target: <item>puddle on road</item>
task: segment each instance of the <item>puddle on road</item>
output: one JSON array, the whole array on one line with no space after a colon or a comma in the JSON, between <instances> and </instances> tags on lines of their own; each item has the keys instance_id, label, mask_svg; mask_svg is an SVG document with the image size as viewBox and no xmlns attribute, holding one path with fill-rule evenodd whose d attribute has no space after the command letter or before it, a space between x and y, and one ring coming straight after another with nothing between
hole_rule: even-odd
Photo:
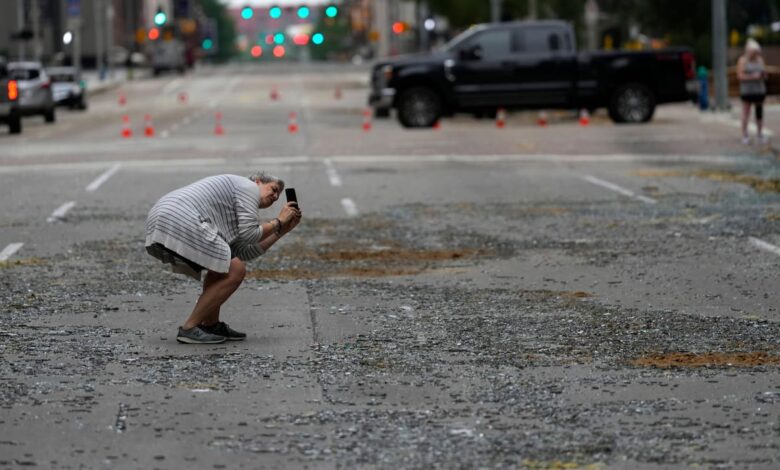
<instances>
[{"instance_id":1,"label":"puddle on road","mask_svg":"<svg viewBox=\"0 0 780 470\"><path fill-rule=\"evenodd\" d=\"M302 248L296 249L285 249L279 255L289 261L316 264L316 268L303 268L295 266L285 269L263 269L250 271L246 277L262 279L314 279L338 277L376 277L414 275L427 271L435 271L437 267L446 267L445 262L486 257L492 255L492 251L469 248L448 250L440 249L411 249L384 245L362 249L335 249L331 246L315 250Z\"/></svg>"},{"instance_id":2,"label":"puddle on road","mask_svg":"<svg viewBox=\"0 0 780 470\"><path fill-rule=\"evenodd\" d=\"M15 260L0 261L0 269L4 269L22 266L37 266L41 265L46 264L46 260L41 259L32 257L34 258L17 259Z\"/></svg>"},{"instance_id":3,"label":"puddle on road","mask_svg":"<svg viewBox=\"0 0 780 470\"><path fill-rule=\"evenodd\" d=\"M667 368L672 367L688 368L695 367L753 367L769 365L780 365L780 356L758 351L753 352L733 353L687 353L679 352L660 354L651 354L631 361L632 365L647 367Z\"/></svg>"},{"instance_id":4,"label":"puddle on road","mask_svg":"<svg viewBox=\"0 0 780 470\"><path fill-rule=\"evenodd\" d=\"M735 183L743 184L751 187L758 192L767 192L780 193L780 178L765 179L750 175L741 174L734 171L712 170L702 170L691 172L686 172L674 170L664 170L643 169L632 172L632 176L648 178L682 177L694 177L713 181Z\"/></svg>"}]
</instances>

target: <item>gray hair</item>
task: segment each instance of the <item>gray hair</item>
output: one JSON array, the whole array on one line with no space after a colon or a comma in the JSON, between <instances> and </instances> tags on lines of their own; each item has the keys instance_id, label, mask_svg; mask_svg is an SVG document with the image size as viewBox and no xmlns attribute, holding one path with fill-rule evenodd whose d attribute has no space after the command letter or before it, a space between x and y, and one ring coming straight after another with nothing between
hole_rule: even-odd
<instances>
[{"instance_id":1,"label":"gray hair","mask_svg":"<svg viewBox=\"0 0 780 470\"><path fill-rule=\"evenodd\" d=\"M248 177L251 181L258 182L265 184L272 183L276 182L280 187L280 190L284 190L285 184L283 180L274 176L264 173L266 172L256 172L252 174Z\"/></svg>"}]
</instances>

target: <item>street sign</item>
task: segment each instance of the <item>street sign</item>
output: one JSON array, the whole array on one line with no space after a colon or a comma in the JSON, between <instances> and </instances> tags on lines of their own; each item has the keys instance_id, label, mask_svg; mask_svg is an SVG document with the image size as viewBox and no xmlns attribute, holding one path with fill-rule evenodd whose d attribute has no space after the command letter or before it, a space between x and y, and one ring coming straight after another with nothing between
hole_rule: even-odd
<instances>
[{"instance_id":1,"label":"street sign","mask_svg":"<svg viewBox=\"0 0 780 470\"><path fill-rule=\"evenodd\" d=\"M68 16L73 17L79 17L80 15L80 0L67 0L67 10Z\"/></svg>"}]
</instances>

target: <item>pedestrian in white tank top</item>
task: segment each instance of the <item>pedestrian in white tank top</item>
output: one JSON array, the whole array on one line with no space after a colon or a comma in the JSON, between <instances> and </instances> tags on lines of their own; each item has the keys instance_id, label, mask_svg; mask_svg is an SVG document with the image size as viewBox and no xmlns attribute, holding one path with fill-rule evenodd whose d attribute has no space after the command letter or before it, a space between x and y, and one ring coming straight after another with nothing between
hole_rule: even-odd
<instances>
[{"instance_id":1,"label":"pedestrian in white tank top","mask_svg":"<svg viewBox=\"0 0 780 470\"><path fill-rule=\"evenodd\" d=\"M747 145L750 141L748 126L751 105L754 105L757 130L757 138L760 143L767 143L768 139L763 133L763 105L766 94L766 85L765 81L767 76L765 64L761 54L761 47L755 39L749 38L746 43L745 52L739 59L737 63L737 75L740 85L740 95L742 102L742 116L741 123L743 143Z\"/></svg>"}]
</instances>

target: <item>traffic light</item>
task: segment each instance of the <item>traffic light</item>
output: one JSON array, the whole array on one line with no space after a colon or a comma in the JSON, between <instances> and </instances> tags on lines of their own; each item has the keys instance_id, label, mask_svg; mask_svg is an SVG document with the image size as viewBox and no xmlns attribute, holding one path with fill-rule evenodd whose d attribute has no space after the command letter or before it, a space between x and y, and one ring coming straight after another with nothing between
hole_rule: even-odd
<instances>
[{"instance_id":1,"label":"traffic light","mask_svg":"<svg viewBox=\"0 0 780 470\"><path fill-rule=\"evenodd\" d=\"M273 19L277 19L281 18L282 14L282 9L278 6L272 6L269 10L269 16Z\"/></svg>"},{"instance_id":2,"label":"traffic light","mask_svg":"<svg viewBox=\"0 0 780 470\"><path fill-rule=\"evenodd\" d=\"M254 13L252 8L249 6L245 6L241 11L241 17L245 20L250 20L253 16Z\"/></svg>"},{"instance_id":3,"label":"traffic light","mask_svg":"<svg viewBox=\"0 0 780 470\"><path fill-rule=\"evenodd\" d=\"M311 36L311 42L316 45L321 45L324 41L324 35L321 33L316 33Z\"/></svg>"},{"instance_id":4,"label":"traffic light","mask_svg":"<svg viewBox=\"0 0 780 470\"><path fill-rule=\"evenodd\" d=\"M214 44L212 39L210 38L204 38L201 45L202 49L203 49L207 51L211 49L213 49L212 48Z\"/></svg>"},{"instance_id":5,"label":"traffic light","mask_svg":"<svg viewBox=\"0 0 780 470\"><path fill-rule=\"evenodd\" d=\"M284 33L279 32L274 35L274 43L278 45L280 45L284 44L285 40L285 36Z\"/></svg>"},{"instance_id":6,"label":"traffic light","mask_svg":"<svg viewBox=\"0 0 780 470\"><path fill-rule=\"evenodd\" d=\"M307 19L310 15L310 11L309 7L305 6L302 6L298 8L297 12L297 16L302 19Z\"/></svg>"},{"instance_id":7,"label":"traffic light","mask_svg":"<svg viewBox=\"0 0 780 470\"><path fill-rule=\"evenodd\" d=\"M325 8L325 15L329 18L335 18L338 14L338 7L334 5L330 5Z\"/></svg>"},{"instance_id":8,"label":"traffic light","mask_svg":"<svg viewBox=\"0 0 780 470\"><path fill-rule=\"evenodd\" d=\"M406 30L406 24L402 22L398 21L393 23L392 28L393 33L399 35L405 32Z\"/></svg>"},{"instance_id":9,"label":"traffic light","mask_svg":"<svg viewBox=\"0 0 780 470\"><path fill-rule=\"evenodd\" d=\"M160 26L164 26L167 21L167 14L163 11L162 7L158 7L156 14L154 16L154 21L155 25Z\"/></svg>"},{"instance_id":10,"label":"traffic light","mask_svg":"<svg viewBox=\"0 0 780 470\"><path fill-rule=\"evenodd\" d=\"M153 41L157 40L160 36L160 30L157 28L151 28L148 33L148 39Z\"/></svg>"}]
</instances>

